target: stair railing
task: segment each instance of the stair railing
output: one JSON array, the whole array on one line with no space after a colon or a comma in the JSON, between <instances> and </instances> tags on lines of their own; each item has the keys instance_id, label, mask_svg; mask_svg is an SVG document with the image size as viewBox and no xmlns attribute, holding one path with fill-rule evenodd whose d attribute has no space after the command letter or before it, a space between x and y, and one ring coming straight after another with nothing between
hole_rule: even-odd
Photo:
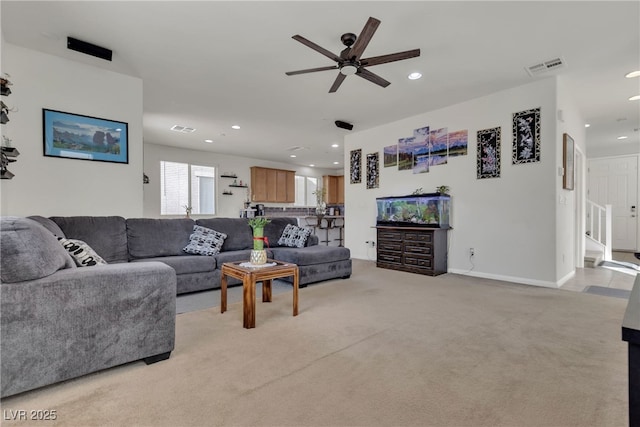
<instances>
[{"instance_id":1,"label":"stair railing","mask_svg":"<svg viewBox=\"0 0 640 427\"><path fill-rule=\"evenodd\" d=\"M601 244L604 250L603 257L605 261L612 261L612 205L608 204L601 206L587 199L587 210L586 208L587 216L587 236Z\"/></svg>"}]
</instances>

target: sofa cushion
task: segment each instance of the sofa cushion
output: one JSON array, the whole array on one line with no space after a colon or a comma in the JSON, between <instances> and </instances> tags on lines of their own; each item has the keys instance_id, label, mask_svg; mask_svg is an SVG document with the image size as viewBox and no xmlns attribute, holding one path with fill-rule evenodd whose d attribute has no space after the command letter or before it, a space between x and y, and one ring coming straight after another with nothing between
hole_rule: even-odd
<instances>
[{"instance_id":1,"label":"sofa cushion","mask_svg":"<svg viewBox=\"0 0 640 427\"><path fill-rule=\"evenodd\" d=\"M197 225L194 225L193 232L190 236L189 244L183 248L184 252L191 254L211 256L219 253L227 235L205 227Z\"/></svg>"},{"instance_id":2,"label":"sofa cushion","mask_svg":"<svg viewBox=\"0 0 640 427\"><path fill-rule=\"evenodd\" d=\"M248 220L244 218L208 218L196 220L196 224L205 227L218 231L227 235L222 248L222 252L249 249L253 248L253 235L251 227L248 224Z\"/></svg>"},{"instance_id":3,"label":"sofa cushion","mask_svg":"<svg viewBox=\"0 0 640 427\"><path fill-rule=\"evenodd\" d=\"M277 242L279 246L296 247L300 248L304 247L308 238L311 233L311 229L303 228L290 224L288 224L285 228L281 236Z\"/></svg>"},{"instance_id":4,"label":"sofa cushion","mask_svg":"<svg viewBox=\"0 0 640 427\"><path fill-rule=\"evenodd\" d=\"M132 260L131 262L139 262L158 261L170 266L174 269L177 275L194 273L198 273L214 271L217 265L215 258L210 256L205 257L198 255L183 255L178 256L156 257L152 258Z\"/></svg>"},{"instance_id":5,"label":"sofa cushion","mask_svg":"<svg viewBox=\"0 0 640 427\"><path fill-rule=\"evenodd\" d=\"M321 245L302 248L294 248L282 247L272 248L273 258L280 261L289 262L301 266L328 263L350 259L350 250L344 247L326 246Z\"/></svg>"},{"instance_id":6,"label":"sofa cushion","mask_svg":"<svg viewBox=\"0 0 640 427\"><path fill-rule=\"evenodd\" d=\"M56 223L50 219L42 216L35 215L26 217L37 222L42 225L53 234L58 237L66 237L64 233Z\"/></svg>"},{"instance_id":7,"label":"sofa cushion","mask_svg":"<svg viewBox=\"0 0 640 427\"><path fill-rule=\"evenodd\" d=\"M224 251L216 255L215 256L217 263L218 268L221 268L223 263L229 262L244 261L249 261L250 257L251 249L245 249L247 250L228 251ZM267 249L267 254L268 258L271 252Z\"/></svg>"},{"instance_id":8,"label":"sofa cushion","mask_svg":"<svg viewBox=\"0 0 640 427\"><path fill-rule=\"evenodd\" d=\"M278 242L283 233L285 229L288 225L297 225L297 219L290 217L275 217L264 227L264 236L268 239L270 247L278 246Z\"/></svg>"},{"instance_id":9,"label":"sofa cushion","mask_svg":"<svg viewBox=\"0 0 640 427\"><path fill-rule=\"evenodd\" d=\"M89 245L99 255L108 263L128 261L128 256L126 227L125 218L117 216L80 216L58 217L50 217L60 228L64 233L64 237L83 241Z\"/></svg>"},{"instance_id":10,"label":"sofa cushion","mask_svg":"<svg viewBox=\"0 0 640 427\"><path fill-rule=\"evenodd\" d=\"M38 279L51 275L60 269L69 268L75 268L75 264L69 255L59 243L54 235L42 225L28 218L8 217L2 217L0 221L0 280L4 283L12 283Z\"/></svg>"},{"instance_id":11,"label":"sofa cushion","mask_svg":"<svg viewBox=\"0 0 640 427\"><path fill-rule=\"evenodd\" d=\"M67 239L63 237L56 237L62 246L71 256L78 267L84 267L107 264L91 247L81 240L71 239Z\"/></svg>"},{"instance_id":12,"label":"sofa cushion","mask_svg":"<svg viewBox=\"0 0 640 427\"><path fill-rule=\"evenodd\" d=\"M185 255L183 249L189 242L189 238L192 232L194 224L193 220L186 218L162 219L136 218L131 218L126 220L126 228L130 259L136 259L169 256Z\"/></svg>"}]
</instances>

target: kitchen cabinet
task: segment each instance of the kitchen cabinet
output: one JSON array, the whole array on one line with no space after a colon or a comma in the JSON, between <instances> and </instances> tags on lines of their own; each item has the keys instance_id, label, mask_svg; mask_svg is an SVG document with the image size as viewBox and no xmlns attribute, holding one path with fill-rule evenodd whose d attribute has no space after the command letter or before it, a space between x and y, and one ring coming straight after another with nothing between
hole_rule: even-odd
<instances>
[{"instance_id":1,"label":"kitchen cabinet","mask_svg":"<svg viewBox=\"0 0 640 427\"><path fill-rule=\"evenodd\" d=\"M326 190L325 203L329 205L336 204L344 204L344 176L325 175L323 178L323 186Z\"/></svg>"},{"instance_id":2,"label":"kitchen cabinet","mask_svg":"<svg viewBox=\"0 0 640 427\"><path fill-rule=\"evenodd\" d=\"M251 167L251 202L295 203L295 171L258 167Z\"/></svg>"}]
</instances>

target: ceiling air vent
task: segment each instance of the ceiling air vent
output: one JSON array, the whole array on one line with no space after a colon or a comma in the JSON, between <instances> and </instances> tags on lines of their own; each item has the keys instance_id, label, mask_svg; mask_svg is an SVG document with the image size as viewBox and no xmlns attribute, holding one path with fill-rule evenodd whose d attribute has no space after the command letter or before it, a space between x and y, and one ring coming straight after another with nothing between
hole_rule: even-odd
<instances>
[{"instance_id":1,"label":"ceiling air vent","mask_svg":"<svg viewBox=\"0 0 640 427\"><path fill-rule=\"evenodd\" d=\"M293 146L288 148L285 150L287 151L293 152L303 150L308 150L309 148L307 147L297 146Z\"/></svg>"},{"instance_id":2,"label":"ceiling air vent","mask_svg":"<svg viewBox=\"0 0 640 427\"><path fill-rule=\"evenodd\" d=\"M197 129L188 127L178 125L174 125L174 126L170 128L173 131L185 133L191 133L195 131Z\"/></svg>"},{"instance_id":3,"label":"ceiling air vent","mask_svg":"<svg viewBox=\"0 0 640 427\"><path fill-rule=\"evenodd\" d=\"M525 68L528 74L533 77L539 75L565 67L566 65L562 58L558 57L558 58L553 59L530 66Z\"/></svg>"}]
</instances>

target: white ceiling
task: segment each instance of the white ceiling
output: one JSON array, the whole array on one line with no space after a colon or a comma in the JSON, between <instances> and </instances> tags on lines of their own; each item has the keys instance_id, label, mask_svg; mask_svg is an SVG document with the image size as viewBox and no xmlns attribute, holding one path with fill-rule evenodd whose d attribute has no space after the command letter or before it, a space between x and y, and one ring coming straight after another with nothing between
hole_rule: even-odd
<instances>
[{"instance_id":1,"label":"white ceiling","mask_svg":"<svg viewBox=\"0 0 640 427\"><path fill-rule=\"evenodd\" d=\"M355 132L533 81L524 68L560 56L567 66L553 73L563 75L585 120L592 125L587 131L587 147L608 147L618 144L640 145L640 102L629 102L628 97L640 94L640 78L624 79L625 73L640 69L640 3L636 1L434 2L326 1L232 1L173 1L43 2L1 1L2 32L7 42L144 79L144 142L265 159L294 164L341 169L344 150L329 147L349 132L334 126L335 119L353 123ZM348 31L359 34L369 15L382 21L362 58L420 48L421 57L369 68L392 84L384 89L356 76L348 76L336 94L327 93L337 74L335 70L286 77L286 71L333 65L333 61L290 38L297 33L338 55L343 46L339 37ZM112 63L66 49L67 35L114 50ZM193 134L175 133L168 129L177 124L198 129ZM423 78L412 82L405 77L412 71L422 72ZM295 159L289 157L291 147L308 147L298 151ZM624 141L616 140L621 134L630 137ZM241 130L230 129L236 123Z\"/></svg>"}]
</instances>

